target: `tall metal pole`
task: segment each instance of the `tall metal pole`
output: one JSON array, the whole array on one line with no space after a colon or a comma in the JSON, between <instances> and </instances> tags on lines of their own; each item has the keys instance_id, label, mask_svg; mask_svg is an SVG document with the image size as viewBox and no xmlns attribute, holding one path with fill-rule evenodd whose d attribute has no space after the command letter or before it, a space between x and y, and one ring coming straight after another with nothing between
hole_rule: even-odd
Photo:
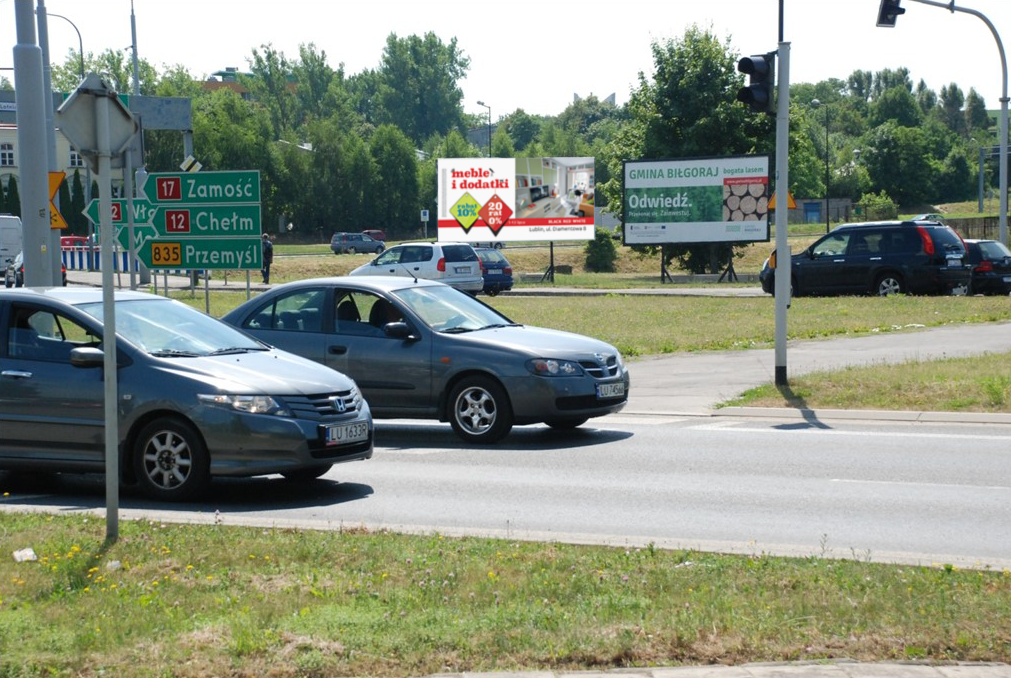
<instances>
[{"instance_id":1,"label":"tall metal pole","mask_svg":"<svg viewBox=\"0 0 1011 678\"><path fill-rule=\"evenodd\" d=\"M46 121L46 139L48 171L52 172L60 170L57 163L53 104L47 15L44 0L38 0L36 12L40 47L42 52L43 64L43 80L44 102ZM48 244L51 270L49 285L58 286L62 285L62 255L60 242L61 230L50 228L48 236ZM58 208L67 209L70 205L60 205L58 195L53 199Z\"/></svg>"},{"instance_id":2,"label":"tall metal pole","mask_svg":"<svg viewBox=\"0 0 1011 678\"><path fill-rule=\"evenodd\" d=\"M17 43L13 49L17 110L19 161L21 168L21 216L23 227L24 276L26 286L50 286L52 279L52 268L48 248L50 226L48 184L46 162L46 139L41 48L36 43L36 34L31 0L15 0Z\"/></svg>"},{"instance_id":3,"label":"tall metal pole","mask_svg":"<svg viewBox=\"0 0 1011 678\"><path fill-rule=\"evenodd\" d=\"M955 6L954 0L949 3L937 2L933 0L911 0L916 2L946 9L953 13L957 11L973 15L984 21L994 37L998 48L1002 70L1002 93L1001 100L999 171L1000 197L999 238L1002 243L1008 246L1008 104L1008 76L1006 56L1000 37L991 21L979 11L962 7Z\"/></svg>"},{"instance_id":4,"label":"tall metal pole","mask_svg":"<svg viewBox=\"0 0 1011 678\"><path fill-rule=\"evenodd\" d=\"M112 543L118 539L119 477L119 457L117 361L117 351L113 279L113 250L115 242L115 228L112 222L111 193L111 156L109 95L95 96L95 115L98 168L101 253L101 274L103 294L104 408L105 432L106 510L106 543Z\"/></svg>"},{"instance_id":5,"label":"tall metal pole","mask_svg":"<svg viewBox=\"0 0 1011 678\"><path fill-rule=\"evenodd\" d=\"M825 127L826 137L825 160L825 182L826 220L826 233L830 232L830 149L829 145L830 141L829 136L829 111L827 103L825 106Z\"/></svg>"},{"instance_id":6,"label":"tall metal pole","mask_svg":"<svg viewBox=\"0 0 1011 678\"><path fill-rule=\"evenodd\" d=\"M788 171L789 136L789 66L790 42L780 41L778 48L778 77L777 92L778 100L776 134L776 180L775 187L777 202L775 213L776 237L776 274L774 280L775 308L775 385L787 385L787 312L791 292L792 258L787 237L789 208L788 203L789 180Z\"/></svg>"},{"instance_id":7,"label":"tall metal pole","mask_svg":"<svg viewBox=\"0 0 1011 678\"><path fill-rule=\"evenodd\" d=\"M491 158L491 107L482 101L476 102L487 109L488 123L488 157Z\"/></svg>"}]
</instances>

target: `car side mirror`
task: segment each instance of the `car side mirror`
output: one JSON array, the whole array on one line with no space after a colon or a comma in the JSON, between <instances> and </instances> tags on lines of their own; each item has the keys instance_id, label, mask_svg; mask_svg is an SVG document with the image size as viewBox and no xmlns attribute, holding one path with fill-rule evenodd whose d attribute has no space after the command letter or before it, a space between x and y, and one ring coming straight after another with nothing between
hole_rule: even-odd
<instances>
[{"instance_id":1,"label":"car side mirror","mask_svg":"<svg viewBox=\"0 0 1011 678\"><path fill-rule=\"evenodd\" d=\"M405 322L399 321L385 324L382 329L386 335L394 339L413 340L420 338L412 334L409 325Z\"/></svg>"},{"instance_id":2,"label":"car side mirror","mask_svg":"<svg viewBox=\"0 0 1011 678\"><path fill-rule=\"evenodd\" d=\"M75 348L71 350L69 356L71 365L76 367L87 368L102 367L104 364L104 350L95 347L86 346ZM129 365L131 361L125 354L119 352L117 363L117 367L121 367Z\"/></svg>"}]
</instances>

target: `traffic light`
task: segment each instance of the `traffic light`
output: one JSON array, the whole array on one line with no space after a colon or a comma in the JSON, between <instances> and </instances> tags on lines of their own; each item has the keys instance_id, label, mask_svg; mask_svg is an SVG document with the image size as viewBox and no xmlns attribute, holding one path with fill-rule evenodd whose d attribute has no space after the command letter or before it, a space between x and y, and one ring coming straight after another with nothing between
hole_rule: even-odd
<instances>
[{"instance_id":1,"label":"traffic light","mask_svg":"<svg viewBox=\"0 0 1011 678\"><path fill-rule=\"evenodd\" d=\"M761 55L740 58L736 70L749 76L749 84L738 91L737 100L748 105L753 112L775 112L774 80L776 51Z\"/></svg>"},{"instance_id":2,"label":"traffic light","mask_svg":"<svg viewBox=\"0 0 1011 678\"><path fill-rule=\"evenodd\" d=\"M900 0L881 0L879 8L877 23L877 27L895 27L897 17L907 11L900 7Z\"/></svg>"}]
</instances>

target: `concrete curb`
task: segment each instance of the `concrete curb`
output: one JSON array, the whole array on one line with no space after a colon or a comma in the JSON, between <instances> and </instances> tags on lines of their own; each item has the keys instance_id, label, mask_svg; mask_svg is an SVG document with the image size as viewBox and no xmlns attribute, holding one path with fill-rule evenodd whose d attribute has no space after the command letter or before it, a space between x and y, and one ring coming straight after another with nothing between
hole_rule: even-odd
<instances>
[{"instance_id":1,"label":"concrete curb","mask_svg":"<svg viewBox=\"0 0 1011 678\"><path fill-rule=\"evenodd\" d=\"M470 672L434 674L431 678L612 678L616 676L650 678L946 678L1011 678L1011 665L998 662L956 662L944 664L932 664L928 662L861 662L845 659L820 661L774 662L753 663L738 665L701 665L668 667L615 669L600 671L586 671Z\"/></svg>"}]
</instances>

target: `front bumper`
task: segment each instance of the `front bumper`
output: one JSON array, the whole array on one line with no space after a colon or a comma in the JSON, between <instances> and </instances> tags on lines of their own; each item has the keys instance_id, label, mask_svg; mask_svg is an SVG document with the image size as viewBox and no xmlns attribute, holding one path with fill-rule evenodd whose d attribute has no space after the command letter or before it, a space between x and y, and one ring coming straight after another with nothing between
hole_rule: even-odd
<instances>
[{"instance_id":1,"label":"front bumper","mask_svg":"<svg viewBox=\"0 0 1011 678\"><path fill-rule=\"evenodd\" d=\"M612 378L598 379L585 375L574 377L541 377L529 375L523 377L502 379L510 398L516 424L531 424L561 418L589 418L602 416L620 411L627 403L631 383L626 369L621 375ZM624 384L624 393L621 397L598 398L597 384Z\"/></svg>"},{"instance_id":2,"label":"front bumper","mask_svg":"<svg viewBox=\"0 0 1011 678\"><path fill-rule=\"evenodd\" d=\"M359 411L346 418L319 420L243 413L212 406L202 406L190 414L203 436L210 455L212 476L226 476L239 477L279 473L330 464L369 459L373 455L374 429L370 410L363 400ZM341 445L327 445L325 441L325 424L348 424L358 422L365 423L368 428L367 440Z\"/></svg>"}]
</instances>

